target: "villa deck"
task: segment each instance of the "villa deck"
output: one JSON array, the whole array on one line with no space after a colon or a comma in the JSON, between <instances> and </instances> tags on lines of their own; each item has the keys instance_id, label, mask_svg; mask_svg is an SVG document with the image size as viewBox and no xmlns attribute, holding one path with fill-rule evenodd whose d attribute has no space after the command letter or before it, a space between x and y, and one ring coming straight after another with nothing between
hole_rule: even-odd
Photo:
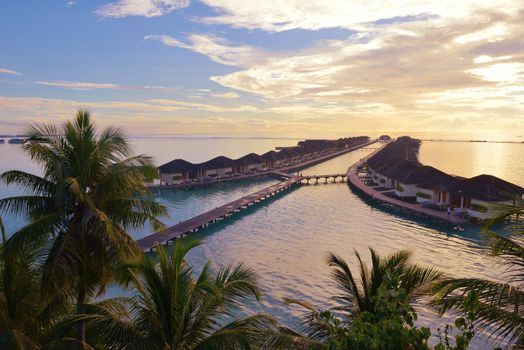
<instances>
[{"instance_id":1,"label":"villa deck","mask_svg":"<svg viewBox=\"0 0 524 350\"><path fill-rule=\"evenodd\" d=\"M348 183L355 188L377 201L393 205L433 218L437 219L457 225L462 225L467 223L468 219L455 215L448 215L447 212L442 212L427 208L419 204L409 203L396 198L391 197L385 194L385 192L389 192L393 190L376 189L366 185L362 182L362 178L358 176L358 168L365 164L367 160L379 150L369 155L350 167L347 172Z\"/></svg>"}]
</instances>

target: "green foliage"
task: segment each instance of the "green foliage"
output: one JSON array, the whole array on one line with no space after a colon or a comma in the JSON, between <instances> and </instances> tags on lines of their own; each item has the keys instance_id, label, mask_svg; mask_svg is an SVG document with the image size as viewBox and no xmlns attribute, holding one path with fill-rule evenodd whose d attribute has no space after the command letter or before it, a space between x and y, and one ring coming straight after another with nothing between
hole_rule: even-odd
<instances>
[{"instance_id":1,"label":"green foliage","mask_svg":"<svg viewBox=\"0 0 524 350\"><path fill-rule=\"evenodd\" d=\"M171 251L159 246L156 250L158 259L145 255L123 265L120 269L122 276L136 292L130 302L127 317L115 318L111 313L104 315L100 312L84 315L88 329L93 328L98 330L98 336L109 349L163 349L167 350L188 349L251 349L255 345L263 347L267 344L277 345L284 342L286 336L279 330L275 321L268 316L260 314L241 316L239 311L248 303L260 299L260 291L256 283L256 276L252 269L241 264L236 266L226 266L212 273L208 262L197 276L185 260L187 253L201 243L194 241L184 245L179 241Z\"/></svg>"},{"instance_id":2,"label":"green foliage","mask_svg":"<svg viewBox=\"0 0 524 350\"><path fill-rule=\"evenodd\" d=\"M354 349L367 350L378 350L415 349L419 350L428 349L427 342L430 336L429 328L418 328L413 324L417 317L415 310L409 304L409 296L404 289L398 287L400 283L398 278L387 275L374 297L375 312L362 312L349 326L339 327L340 322L333 321L334 317L330 314L331 322L336 330L336 336L328 344L328 348L332 350Z\"/></svg>"},{"instance_id":3,"label":"green foliage","mask_svg":"<svg viewBox=\"0 0 524 350\"><path fill-rule=\"evenodd\" d=\"M493 281L474 278L446 278L435 285L433 292L435 296L434 301L439 308L441 313L451 310L458 310L467 315L466 302L471 293L475 293L478 297L479 302L476 316L475 329L481 331L488 329L494 334L521 346L524 344L524 292L521 287L524 280L524 247L519 240L505 237L489 231L491 225L513 216L524 214L524 201L518 198L515 205L500 209L501 215L488 223L485 231L491 242L491 252L506 268L508 273L504 275L508 282ZM514 234L524 233L516 230Z\"/></svg>"},{"instance_id":4,"label":"green foliage","mask_svg":"<svg viewBox=\"0 0 524 350\"><path fill-rule=\"evenodd\" d=\"M454 341L455 345L451 345L450 339L449 335L453 328L451 325L446 325L443 332L438 328L438 335L440 342L435 346L434 350L467 350L468 347L475 334L474 327L474 323L477 319L481 307L478 295L476 292L470 292L465 298L462 307L466 316L456 319L454 324L457 330L457 333L454 337Z\"/></svg>"},{"instance_id":5,"label":"green foliage","mask_svg":"<svg viewBox=\"0 0 524 350\"><path fill-rule=\"evenodd\" d=\"M28 142L24 144L24 150L34 162L42 167L43 177L16 170L8 171L0 176L7 185L17 185L26 189L28 195L0 199L0 210L27 217L29 224L13 234L4 247L6 254L16 255L25 250L30 250L43 244L49 245L42 252L42 293L52 295L66 292L77 300L77 312L82 313L82 308L92 298L103 293L113 276L113 267L123 259L138 253L138 248L126 231L127 227L140 227L150 222L156 230L163 227L156 217L167 213L164 207L146 197L149 192L144 184L156 170L150 158L145 156L132 156L130 146L118 128L109 128L98 131L88 112L79 111L73 121L69 121L60 126L35 123L27 132ZM83 331L79 330L78 339L82 338Z\"/></svg>"},{"instance_id":6,"label":"green foliage","mask_svg":"<svg viewBox=\"0 0 524 350\"><path fill-rule=\"evenodd\" d=\"M386 180L382 178L378 181L383 184L387 181Z\"/></svg>"},{"instance_id":7,"label":"green foliage","mask_svg":"<svg viewBox=\"0 0 524 350\"><path fill-rule=\"evenodd\" d=\"M404 188L399 184L396 185L396 190L400 192L404 192Z\"/></svg>"},{"instance_id":8,"label":"green foliage","mask_svg":"<svg viewBox=\"0 0 524 350\"><path fill-rule=\"evenodd\" d=\"M40 288L41 270L37 263L37 252L25 250L15 255L7 255L2 252L0 254L0 349L35 349L48 343L53 339L50 335L53 328L66 317L68 313L72 312L72 301L65 295L60 293L52 296L46 296L42 294Z\"/></svg>"},{"instance_id":9,"label":"green foliage","mask_svg":"<svg viewBox=\"0 0 524 350\"><path fill-rule=\"evenodd\" d=\"M424 192L417 192L416 195L421 198L430 199L433 197L429 194Z\"/></svg>"},{"instance_id":10,"label":"green foliage","mask_svg":"<svg viewBox=\"0 0 524 350\"><path fill-rule=\"evenodd\" d=\"M388 256L382 257L370 248L372 268L368 269L358 252L354 251L359 263L358 276L353 273L344 259L331 253L328 260L329 266L333 268L332 276L339 292L332 297L337 303L334 307L326 311L316 309L306 302L288 299L286 302L299 305L306 310L303 317L304 336L317 344L326 344L335 341L353 327L355 320L363 321L362 332L366 331L366 326L379 320L383 323L377 331L387 325L392 332L405 322L412 322L414 318L413 310L401 308L410 306L403 301L415 297L424 290L433 282L441 277L441 273L431 268L424 268L411 263L412 253L402 250ZM394 275L395 291L402 302L393 303L394 307L401 307L399 319L393 320L389 318L397 313L390 312L387 316L387 306L384 300L384 288L388 290L393 284L390 277ZM379 338L383 336L386 334L379 334ZM385 287L382 283L388 283Z\"/></svg>"}]
</instances>

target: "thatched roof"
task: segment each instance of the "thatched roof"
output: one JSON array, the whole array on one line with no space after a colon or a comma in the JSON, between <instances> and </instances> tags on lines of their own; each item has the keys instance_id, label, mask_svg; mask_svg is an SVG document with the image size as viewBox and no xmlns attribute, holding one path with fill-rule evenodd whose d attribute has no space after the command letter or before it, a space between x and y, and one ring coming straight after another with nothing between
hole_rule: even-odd
<instances>
[{"instance_id":1,"label":"thatched roof","mask_svg":"<svg viewBox=\"0 0 524 350\"><path fill-rule=\"evenodd\" d=\"M197 167L196 165L185 160L181 159L176 159L174 160L169 162L159 167L160 172L163 173L180 173L192 171L196 169Z\"/></svg>"},{"instance_id":2,"label":"thatched roof","mask_svg":"<svg viewBox=\"0 0 524 350\"><path fill-rule=\"evenodd\" d=\"M495 176L483 174L463 181L462 182L459 188L460 192L465 195L475 199L491 202L503 201L510 200L516 197L521 198L524 193L524 188L506 181Z\"/></svg>"}]
</instances>

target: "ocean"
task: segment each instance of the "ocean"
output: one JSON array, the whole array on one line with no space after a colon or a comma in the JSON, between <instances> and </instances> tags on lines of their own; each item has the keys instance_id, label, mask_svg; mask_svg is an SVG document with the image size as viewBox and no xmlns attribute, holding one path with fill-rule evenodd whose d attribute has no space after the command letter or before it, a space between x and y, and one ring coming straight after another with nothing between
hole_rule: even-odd
<instances>
[{"instance_id":1,"label":"ocean","mask_svg":"<svg viewBox=\"0 0 524 350\"><path fill-rule=\"evenodd\" d=\"M420 264L434 267L455 276L499 279L503 270L484 248L485 244L478 227L470 226L460 229L406 215L392 209L378 207L352 192L347 185L339 184L301 186L196 234L205 243L191 252L187 260L198 269L209 259L216 268L228 263L242 262L256 269L264 296L260 305L253 305L252 310L270 313L292 327L296 322L300 310L283 304L282 299L286 297L305 300L322 307L328 306L335 287L330 281L326 258L328 252L334 252L346 258L352 267L356 267L355 248L368 260L370 246L382 254L391 253L398 249L408 249L414 252L414 261ZM524 150L523 143L453 142L424 141L420 149L419 161L450 173L468 177L486 173L498 176L524 187L524 163L520 161ZM262 153L275 147L295 145L298 139L245 139L142 137L131 139L137 153L144 153L155 157L159 165L174 158L183 158L193 162L204 161L218 155L224 155L234 158L250 152ZM218 184L189 191L161 190L154 197L169 208L170 216L162 220L167 224L173 224L243 196L276 182L274 178L261 178L236 184ZM19 169L38 173L38 168L27 159L18 145L0 145L0 172L10 169ZM302 171L309 174L343 172L370 151L355 151ZM429 326L434 330L450 319L439 319L430 307L418 302L419 324ZM23 219L5 215L7 231L12 232L25 223ZM0 198L21 193L21 189L7 188L3 183L0 187ZM486 337L480 336L474 340L474 348L488 348ZM149 228L130 232L135 239L150 233Z\"/></svg>"}]
</instances>

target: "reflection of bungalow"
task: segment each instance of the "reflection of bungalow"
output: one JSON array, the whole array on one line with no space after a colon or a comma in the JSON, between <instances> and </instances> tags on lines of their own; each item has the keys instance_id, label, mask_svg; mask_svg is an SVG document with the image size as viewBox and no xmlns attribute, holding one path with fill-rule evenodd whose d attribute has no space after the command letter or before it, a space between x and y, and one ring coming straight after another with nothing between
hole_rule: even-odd
<instances>
[{"instance_id":1,"label":"reflection of bungalow","mask_svg":"<svg viewBox=\"0 0 524 350\"><path fill-rule=\"evenodd\" d=\"M182 159L176 159L159 167L160 177L161 182L170 185L179 182L183 180L193 178L197 176L196 166L193 164Z\"/></svg>"},{"instance_id":2,"label":"reflection of bungalow","mask_svg":"<svg viewBox=\"0 0 524 350\"><path fill-rule=\"evenodd\" d=\"M234 171L235 162L231 159L227 157L223 156L219 156L206 162L199 164L199 177L221 177L231 175Z\"/></svg>"},{"instance_id":3,"label":"reflection of bungalow","mask_svg":"<svg viewBox=\"0 0 524 350\"><path fill-rule=\"evenodd\" d=\"M521 198L524 194L524 188L508 182L499 178L489 175L480 175L469 179L463 180L457 192L460 197L461 207L467 208L469 215L474 218L485 219L496 216L500 210L497 206L504 205L514 205L516 197Z\"/></svg>"},{"instance_id":4,"label":"reflection of bungalow","mask_svg":"<svg viewBox=\"0 0 524 350\"><path fill-rule=\"evenodd\" d=\"M258 171L262 170L266 167L264 159L259 155L255 153L250 153L234 161L235 163L235 168L236 172L241 173L252 171Z\"/></svg>"}]
</instances>

